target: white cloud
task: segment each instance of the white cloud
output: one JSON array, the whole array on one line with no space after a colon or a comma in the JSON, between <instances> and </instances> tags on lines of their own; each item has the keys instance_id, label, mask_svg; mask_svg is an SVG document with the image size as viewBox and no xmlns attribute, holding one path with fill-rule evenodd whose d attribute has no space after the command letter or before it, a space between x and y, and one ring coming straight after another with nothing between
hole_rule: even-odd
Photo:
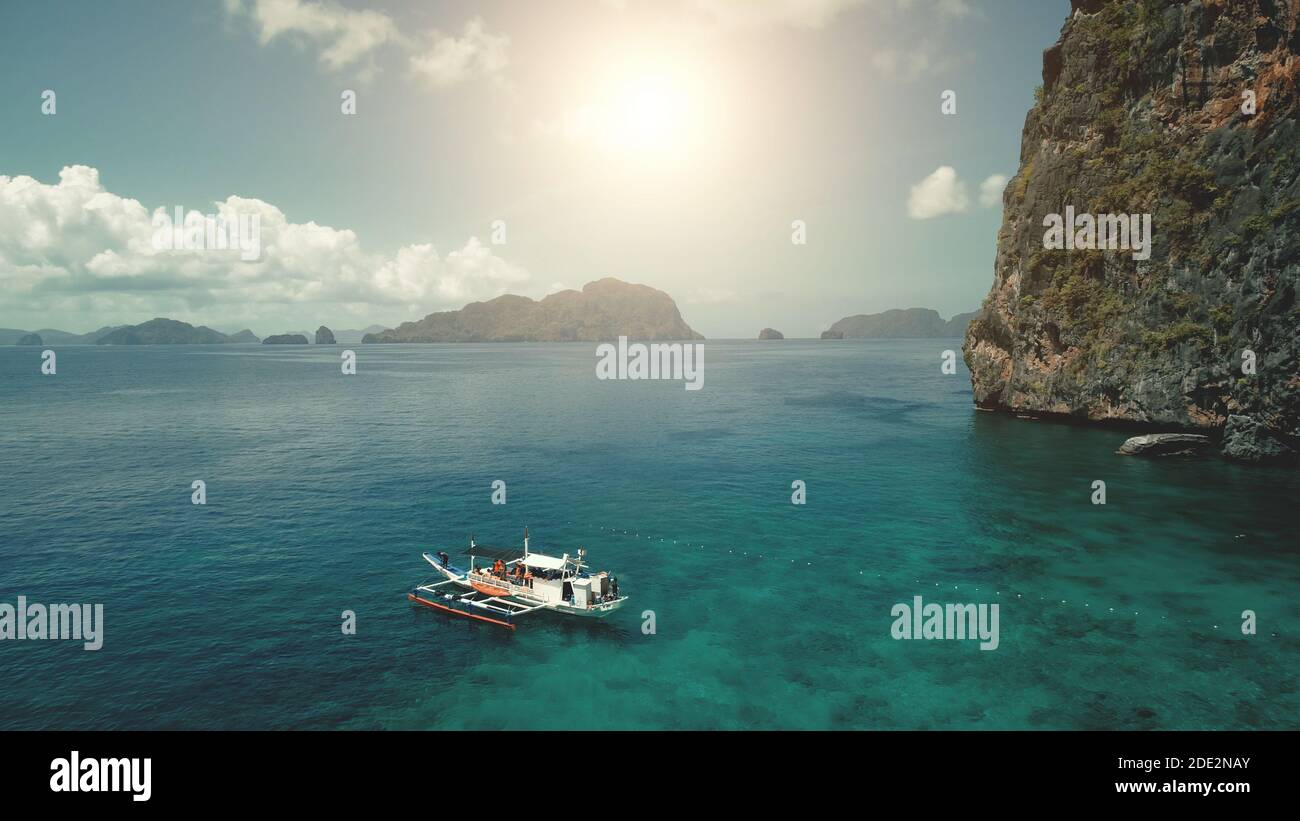
<instances>
[{"instance_id":1,"label":"white cloud","mask_svg":"<svg viewBox=\"0 0 1300 821\"><path fill-rule=\"evenodd\" d=\"M381 46L398 38L397 28L392 18L382 12L348 9L332 2L305 2L301 0L253 0L248 7L240 0L226 0L227 10L232 14L248 13L257 29L260 42L265 45L281 36L296 37L313 45L320 50L319 59L328 69L337 70L359 61Z\"/></svg>"},{"instance_id":2,"label":"white cloud","mask_svg":"<svg viewBox=\"0 0 1300 821\"><path fill-rule=\"evenodd\" d=\"M1001 201L1003 192L1008 181L1008 176L1000 174L993 174L986 178L980 185L979 202L982 207L996 207Z\"/></svg>"},{"instance_id":3,"label":"white cloud","mask_svg":"<svg viewBox=\"0 0 1300 821\"><path fill-rule=\"evenodd\" d=\"M972 55L968 52L956 53L941 47L927 40L922 40L907 47L899 49L886 47L874 52L871 57L872 67L885 76L902 80L909 81L953 71L971 59Z\"/></svg>"},{"instance_id":4,"label":"white cloud","mask_svg":"<svg viewBox=\"0 0 1300 821\"><path fill-rule=\"evenodd\" d=\"M969 203L966 184L959 179L955 169L949 166L941 166L923 180L911 188L908 204L908 213L911 218L920 220L966 211Z\"/></svg>"},{"instance_id":5,"label":"white cloud","mask_svg":"<svg viewBox=\"0 0 1300 821\"><path fill-rule=\"evenodd\" d=\"M278 208L261 200L232 196L205 209L228 220L255 214L260 222L261 258L245 263L237 251L158 250L154 245L153 215L140 202L105 191L96 169L81 165L63 168L58 184L46 184L27 176L0 176L0 279L6 284L0 295L0 312L32 316L90 311L116 321L164 315L216 323L230 316L266 316L268 321L337 313L344 304L349 314L370 321L396 316L416 317L526 287L531 277L525 270L494 255L488 247L471 237L461 249L441 257L431 244L408 245L391 255L366 253L354 231L292 221ZM172 216L170 207L154 211Z\"/></svg>"},{"instance_id":6,"label":"white cloud","mask_svg":"<svg viewBox=\"0 0 1300 821\"><path fill-rule=\"evenodd\" d=\"M973 13L973 9L966 0L936 0L935 6L940 16L952 18L964 18L969 16Z\"/></svg>"},{"instance_id":7,"label":"white cloud","mask_svg":"<svg viewBox=\"0 0 1300 821\"><path fill-rule=\"evenodd\" d=\"M410 67L412 74L439 88L455 85L475 75L496 76L508 65L509 37L490 33L482 19L476 17L467 22L459 38L436 31L431 32L427 50L411 56Z\"/></svg>"},{"instance_id":8,"label":"white cloud","mask_svg":"<svg viewBox=\"0 0 1300 821\"><path fill-rule=\"evenodd\" d=\"M871 58L873 68L891 78L915 79L925 75L931 71L932 65L930 55L923 51L914 49L899 50L886 48L874 53Z\"/></svg>"},{"instance_id":9,"label":"white cloud","mask_svg":"<svg viewBox=\"0 0 1300 821\"><path fill-rule=\"evenodd\" d=\"M831 22L842 12L853 7L864 5L867 0L692 0L692 5L722 25L733 26L755 26L781 24L811 29L819 29Z\"/></svg>"},{"instance_id":10,"label":"white cloud","mask_svg":"<svg viewBox=\"0 0 1300 821\"><path fill-rule=\"evenodd\" d=\"M784 25L808 29L821 29L834 22L846 12L858 7L870 7L878 14L899 10L908 11L913 8L928 18L952 19L966 17L974 12L967 0L680 0L676 4L665 0L639 0L638 6L662 12L667 8L674 12L682 10L700 15L721 27L734 28ZM631 7L634 0L600 0L605 7L622 11Z\"/></svg>"},{"instance_id":11,"label":"white cloud","mask_svg":"<svg viewBox=\"0 0 1300 821\"><path fill-rule=\"evenodd\" d=\"M381 11L348 9L331 0L225 0L226 9L232 17L247 16L252 22L262 45L282 37L295 39L318 49L320 62L330 70L339 70L363 61L362 78L371 76L378 70L373 58L380 48L391 44L409 53L409 66L412 74L436 88L443 88L457 84L475 75L498 76L508 64L509 37L489 32L482 18L474 17L468 21L459 37L434 30L423 40L402 36L393 17Z\"/></svg>"},{"instance_id":12,"label":"white cloud","mask_svg":"<svg viewBox=\"0 0 1300 821\"><path fill-rule=\"evenodd\" d=\"M970 16L974 11L967 0L927 0L923 3L919 3L915 0L898 0L899 7L905 9L916 7L924 11L931 11L941 18L958 19Z\"/></svg>"}]
</instances>

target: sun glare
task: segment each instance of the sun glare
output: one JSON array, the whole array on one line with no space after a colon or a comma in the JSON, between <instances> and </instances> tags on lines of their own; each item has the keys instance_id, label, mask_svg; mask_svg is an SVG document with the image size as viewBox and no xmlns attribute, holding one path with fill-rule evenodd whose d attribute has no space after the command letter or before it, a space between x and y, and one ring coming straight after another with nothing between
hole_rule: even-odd
<instances>
[{"instance_id":1,"label":"sun glare","mask_svg":"<svg viewBox=\"0 0 1300 821\"><path fill-rule=\"evenodd\" d=\"M689 124L686 120L687 96L686 89L664 76L630 77L618 94L618 101L613 111L615 121L611 125L621 145L639 151L668 152L674 150Z\"/></svg>"},{"instance_id":2,"label":"sun glare","mask_svg":"<svg viewBox=\"0 0 1300 821\"><path fill-rule=\"evenodd\" d=\"M708 87L696 70L684 59L655 55L649 58L605 61L587 102L573 112L564 127L569 137L594 147L608 158L636 164L660 165L687 161L698 152L710 130L706 120L710 109L701 90Z\"/></svg>"}]
</instances>

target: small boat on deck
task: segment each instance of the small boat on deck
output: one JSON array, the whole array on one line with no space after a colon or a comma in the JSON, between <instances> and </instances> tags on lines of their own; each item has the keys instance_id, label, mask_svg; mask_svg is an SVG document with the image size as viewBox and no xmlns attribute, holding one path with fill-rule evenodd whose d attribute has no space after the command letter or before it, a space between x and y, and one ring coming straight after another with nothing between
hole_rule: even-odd
<instances>
[{"instance_id":1,"label":"small boat on deck","mask_svg":"<svg viewBox=\"0 0 1300 821\"><path fill-rule=\"evenodd\" d=\"M545 610L568 615L603 618L621 607L629 598L619 594L618 579L606 571L593 572L585 562L586 550L580 547L575 558L566 553L558 557L529 551L529 533L526 527L522 549L496 548L478 545L471 535L469 547L464 553L469 559L468 568L454 566L447 552L424 553L423 558L441 574L442 581L418 586L407 595L410 601L436 609L514 629L514 619L525 614ZM480 558L491 564L475 565Z\"/></svg>"},{"instance_id":2,"label":"small boat on deck","mask_svg":"<svg viewBox=\"0 0 1300 821\"><path fill-rule=\"evenodd\" d=\"M471 581L471 586L479 592L492 597L501 597L510 595L510 591L508 587L498 586L489 582L481 581L476 579Z\"/></svg>"}]
</instances>

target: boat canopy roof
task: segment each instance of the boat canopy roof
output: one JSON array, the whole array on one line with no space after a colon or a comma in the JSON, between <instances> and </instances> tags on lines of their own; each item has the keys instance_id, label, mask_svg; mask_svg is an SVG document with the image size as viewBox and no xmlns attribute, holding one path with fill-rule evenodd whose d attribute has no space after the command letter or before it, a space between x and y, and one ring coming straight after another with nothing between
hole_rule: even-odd
<instances>
[{"instance_id":1,"label":"boat canopy roof","mask_svg":"<svg viewBox=\"0 0 1300 821\"><path fill-rule=\"evenodd\" d=\"M465 551L464 555L476 556L495 560L512 561L522 557L523 553L522 549L518 548L499 548L480 545L473 545Z\"/></svg>"},{"instance_id":2,"label":"boat canopy roof","mask_svg":"<svg viewBox=\"0 0 1300 821\"><path fill-rule=\"evenodd\" d=\"M531 553L522 559L528 567L550 570L556 570L563 569L566 563L564 558L548 556L547 555Z\"/></svg>"}]
</instances>

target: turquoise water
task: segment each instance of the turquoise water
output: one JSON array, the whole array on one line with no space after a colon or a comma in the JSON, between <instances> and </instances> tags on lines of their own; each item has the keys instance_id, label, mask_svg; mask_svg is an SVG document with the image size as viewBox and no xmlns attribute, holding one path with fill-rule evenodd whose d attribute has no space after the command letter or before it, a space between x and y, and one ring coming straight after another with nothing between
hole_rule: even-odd
<instances>
[{"instance_id":1,"label":"turquoise water","mask_svg":"<svg viewBox=\"0 0 1300 821\"><path fill-rule=\"evenodd\" d=\"M358 375L342 376L336 347L58 348L58 375L40 376L38 349L0 348L1 601L103 602L105 647L88 653L76 642L0 641L1 728L1297 728L1300 611L1295 472L1204 461L1145 461L1112 454L1126 434L1006 418L972 411L967 373L941 375L939 353L960 341L706 342L705 389L688 393L680 383L596 381L594 345L358 346ZM482 543L517 544L527 523L537 550L572 553L581 544L597 566L614 570L631 602L604 623L535 613L513 633L409 605L405 592L432 577L421 550L460 550L472 530ZM999 602L1000 648L986 652L970 641L894 641L890 607L918 595L931 602ZM207 506L190 504L192 480L207 481ZM807 482L807 505L791 505L792 481ZM494 479L507 482L507 505L490 504ZM357 612L357 635L342 635L341 611ZM1258 634L1242 635L1241 612L1256 611ZM1107 505L1090 504L1095 479L1107 482ZM654 610L656 633L642 633L642 611Z\"/></svg>"}]
</instances>

